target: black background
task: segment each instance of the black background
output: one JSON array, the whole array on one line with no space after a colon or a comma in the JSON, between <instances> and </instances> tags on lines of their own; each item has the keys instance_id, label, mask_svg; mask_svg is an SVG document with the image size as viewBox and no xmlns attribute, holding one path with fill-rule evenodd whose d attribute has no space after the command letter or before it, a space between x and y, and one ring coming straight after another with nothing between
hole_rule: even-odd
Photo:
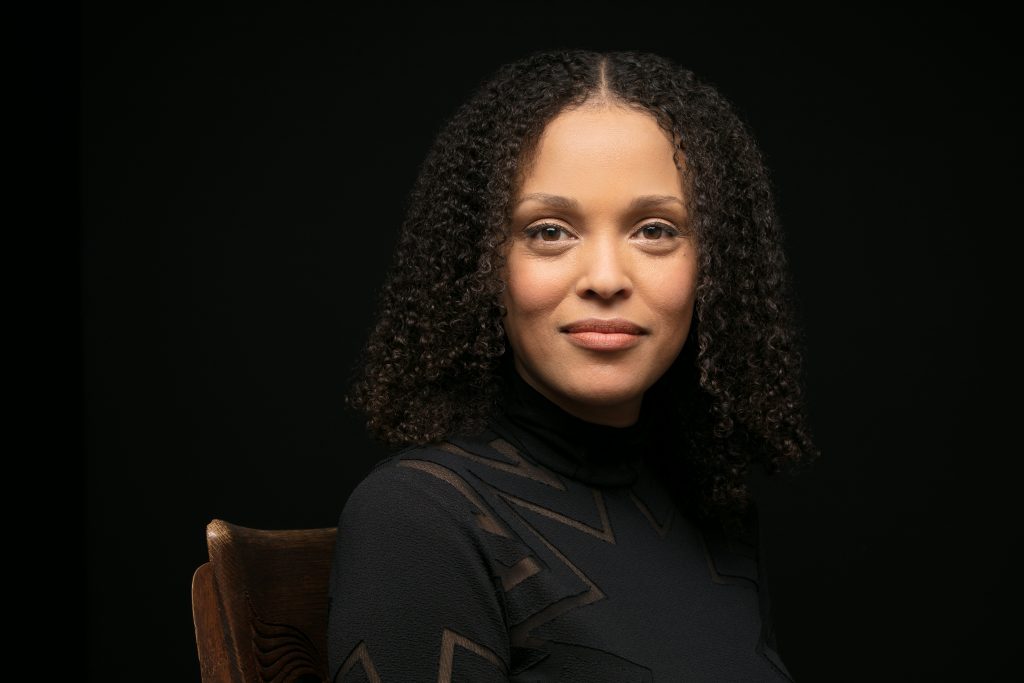
<instances>
[{"instance_id":1,"label":"black background","mask_svg":"<svg viewBox=\"0 0 1024 683\"><path fill-rule=\"evenodd\" d=\"M344 411L341 398L365 335L409 189L432 137L455 107L501 63L542 47L648 50L674 59L720 89L754 130L772 173L807 337L807 379L813 424L824 457L812 471L795 478L753 478L763 516L780 649L797 681L1008 680L1020 633L1011 566L1021 547L1016 512L1020 448L1009 438L1017 403L1008 326L1020 308L1009 302L1011 243L1021 224L1016 208L1021 125L1010 104L1020 86L1005 18L972 11L844 8L817 14L703 6L524 4L419 10L373 3L374 10L345 8L339 3L271 5L91 4L81 12L80 149L80 276L87 508L89 674L92 680L199 680L189 598L192 572L206 559L204 527L213 517L259 528L333 527L350 490L384 452L369 442L357 417Z\"/></svg>"}]
</instances>

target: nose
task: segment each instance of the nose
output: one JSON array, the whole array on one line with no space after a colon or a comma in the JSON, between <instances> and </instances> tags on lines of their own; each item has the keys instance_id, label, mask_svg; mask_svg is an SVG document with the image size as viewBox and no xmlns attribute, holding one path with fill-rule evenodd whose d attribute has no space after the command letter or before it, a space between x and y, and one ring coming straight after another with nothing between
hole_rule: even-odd
<instances>
[{"instance_id":1,"label":"nose","mask_svg":"<svg viewBox=\"0 0 1024 683\"><path fill-rule=\"evenodd\" d=\"M633 286L626 257L620 245L616 244L614 239L600 239L591 242L584 247L581 262L581 269L576 291L579 296L586 298L612 299L616 297L626 298L631 294Z\"/></svg>"}]
</instances>

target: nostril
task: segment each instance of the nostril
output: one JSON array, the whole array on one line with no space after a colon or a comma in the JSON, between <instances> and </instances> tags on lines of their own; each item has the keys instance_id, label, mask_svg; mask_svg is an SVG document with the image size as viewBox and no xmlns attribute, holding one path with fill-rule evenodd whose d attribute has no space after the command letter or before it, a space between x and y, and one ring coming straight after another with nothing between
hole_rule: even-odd
<instances>
[{"instance_id":1,"label":"nostril","mask_svg":"<svg viewBox=\"0 0 1024 683\"><path fill-rule=\"evenodd\" d=\"M578 289L578 291L581 296L588 298L610 299L618 297L620 298L629 296L631 289L627 284L617 286L609 286L605 287L599 286L590 286Z\"/></svg>"}]
</instances>

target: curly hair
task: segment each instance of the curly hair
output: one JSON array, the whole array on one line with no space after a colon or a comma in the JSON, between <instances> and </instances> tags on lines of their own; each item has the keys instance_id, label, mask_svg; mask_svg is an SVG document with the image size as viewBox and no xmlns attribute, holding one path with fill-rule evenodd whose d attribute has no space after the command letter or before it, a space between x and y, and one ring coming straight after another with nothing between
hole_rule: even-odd
<instances>
[{"instance_id":1,"label":"curly hair","mask_svg":"<svg viewBox=\"0 0 1024 683\"><path fill-rule=\"evenodd\" d=\"M389 446L424 444L480 428L502 400L500 371L507 349L501 304L503 253L514 197L546 124L564 110L580 106L592 97L603 97L652 114L686 158L685 180L699 251L699 271L693 324L682 352L655 389L672 395L672 435L686 456L666 459L673 478L698 516L746 510L750 495L745 480L751 464L758 463L771 475L785 466L804 465L817 456L808 425L801 382L801 341L795 318L789 275L770 182L761 154L749 131L720 93L665 57L636 51L600 52L577 49L541 50L502 66L459 107L439 131L410 192L395 255L378 300L378 312L347 402L367 415L369 432Z\"/></svg>"}]
</instances>

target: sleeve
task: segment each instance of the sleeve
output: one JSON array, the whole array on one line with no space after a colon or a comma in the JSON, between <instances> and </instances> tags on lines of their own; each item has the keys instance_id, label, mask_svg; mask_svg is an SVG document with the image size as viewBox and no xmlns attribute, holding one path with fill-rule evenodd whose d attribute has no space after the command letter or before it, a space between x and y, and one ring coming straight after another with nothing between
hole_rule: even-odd
<instances>
[{"instance_id":1,"label":"sleeve","mask_svg":"<svg viewBox=\"0 0 1024 683\"><path fill-rule=\"evenodd\" d=\"M452 485L421 470L394 465L394 461L375 468L352 492L340 516L329 585L328 661L332 683L401 683L421 681L487 682L508 681L510 651L502 601L479 537L479 526L470 504Z\"/></svg>"}]
</instances>

